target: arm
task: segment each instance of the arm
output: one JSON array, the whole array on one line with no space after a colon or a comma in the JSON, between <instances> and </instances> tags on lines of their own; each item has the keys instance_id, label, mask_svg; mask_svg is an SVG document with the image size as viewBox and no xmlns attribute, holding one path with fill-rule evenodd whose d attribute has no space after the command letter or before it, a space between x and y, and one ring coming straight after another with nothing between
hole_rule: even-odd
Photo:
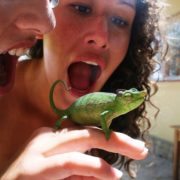
<instances>
[{"instance_id":1,"label":"arm","mask_svg":"<svg viewBox=\"0 0 180 180\"><path fill-rule=\"evenodd\" d=\"M103 160L99 158L84 154L84 152L92 148L98 148L122 154L131 158L136 159L143 159L147 154L147 150L144 145L144 143L138 140L134 140L126 135L119 133L112 132L109 140L107 142L101 129L96 128L92 128L80 129L80 127L74 127L70 128L63 129L54 133L51 128L42 128L37 131L32 138L22 153L17 159L2 176L2 180L9 179L47 179L48 176L50 180L51 179L62 179L74 177L92 177L100 179L119 179L122 173L108 164Z\"/></svg>"}]
</instances>

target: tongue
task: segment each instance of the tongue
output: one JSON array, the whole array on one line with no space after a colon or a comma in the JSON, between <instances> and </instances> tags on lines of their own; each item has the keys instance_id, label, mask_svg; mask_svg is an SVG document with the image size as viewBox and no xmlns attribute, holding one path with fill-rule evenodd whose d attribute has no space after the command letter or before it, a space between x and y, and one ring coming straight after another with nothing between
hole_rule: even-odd
<instances>
[{"instance_id":1,"label":"tongue","mask_svg":"<svg viewBox=\"0 0 180 180\"><path fill-rule=\"evenodd\" d=\"M70 83L72 88L74 88L78 90L86 90L90 88L97 79L99 77L100 73L100 68L97 66L87 64L83 62L79 62L71 64L68 70L69 77Z\"/></svg>"}]
</instances>

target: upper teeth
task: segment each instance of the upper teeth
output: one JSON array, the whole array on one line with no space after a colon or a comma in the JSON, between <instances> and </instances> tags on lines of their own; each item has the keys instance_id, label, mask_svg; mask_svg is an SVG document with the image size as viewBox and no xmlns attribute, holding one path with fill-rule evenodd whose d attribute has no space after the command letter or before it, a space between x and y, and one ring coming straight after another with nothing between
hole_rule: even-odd
<instances>
[{"instance_id":1,"label":"upper teeth","mask_svg":"<svg viewBox=\"0 0 180 180\"><path fill-rule=\"evenodd\" d=\"M8 51L8 53L10 53L8 54L15 56L13 55L20 56L25 55L29 55L29 48L20 48L16 49L12 49ZM7 51L4 51L0 52L0 54L6 54L7 53Z\"/></svg>"},{"instance_id":2,"label":"upper teeth","mask_svg":"<svg viewBox=\"0 0 180 180\"><path fill-rule=\"evenodd\" d=\"M93 65L97 66L99 65L95 62L89 61L84 62L91 65Z\"/></svg>"},{"instance_id":3,"label":"upper teeth","mask_svg":"<svg viewBox=\"0 0 180 180\"><path fill-rule=\"evenodd\" d=\"M27 48L19 48L17 49L13 49L8 51L8 52L10 55L14 55L18 56L27 55L29 53L29 49Z\"/></svg>"}]
</instances>

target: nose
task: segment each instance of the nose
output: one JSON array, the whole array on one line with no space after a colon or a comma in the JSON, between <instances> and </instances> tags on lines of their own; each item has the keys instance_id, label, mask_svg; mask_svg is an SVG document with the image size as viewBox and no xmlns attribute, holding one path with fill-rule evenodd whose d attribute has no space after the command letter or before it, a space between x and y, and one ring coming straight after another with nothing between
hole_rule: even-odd
<instances>
[{"instance_id":1,"label":"nose","mask_svg":"<svg viewBox=\"0 0 180 180\"><path fill-rule=\"evenodd\" d=\"M56 21L53 10L48 0L44 1L44 0L40 2L41 1L32 1L34 2L30 5L29 6L31 7L24 7L22 11L21 11L16 19L15 23L16 27L22 30L33 31L37 34L44 34L50 31L55 27L56 23Z\"/></svg>"},{"instance_id":2,"label":"nose","mask_svg":"<svg viewBox=\"0 0 180 180\"><path fill-rule=\"evenodd\" d=\"M89 46L93 46L94 48L107 49L109 46L109 36L108 27L108 23L105 17L103 16L98 16L100 17L95 17L89 21L88 22L88 27L87 32L85 36L85 43Z\"/></svg>"}]
</instances>

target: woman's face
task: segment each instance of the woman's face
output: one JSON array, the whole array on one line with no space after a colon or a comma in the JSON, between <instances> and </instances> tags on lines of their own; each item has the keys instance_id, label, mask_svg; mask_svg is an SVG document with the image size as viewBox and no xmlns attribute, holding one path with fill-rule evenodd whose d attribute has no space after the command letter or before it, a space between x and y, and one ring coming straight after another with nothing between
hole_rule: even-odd
<instances>
[{"instance_id":1,"label":"woman's face","mask_svg":"<svg viewBox=\"0 0 180 180\"><path fill-rule=\"evenodd\" d=\"M49 34L45 36L44 45L44 60L48 81L52 84L55 80L60 79L66 81L71 88L70 93L65 90L61 90L62 95L67 106L70 104L78 97L88 93L100 90L101 88L117 67L123 60L127 52L131 33L131 29L136 12L135 8L136 4L135 0L65 0L61 0L61 5L55 9L55 13L57 20L56 28Z\"/></svg>"}]
</instances>

